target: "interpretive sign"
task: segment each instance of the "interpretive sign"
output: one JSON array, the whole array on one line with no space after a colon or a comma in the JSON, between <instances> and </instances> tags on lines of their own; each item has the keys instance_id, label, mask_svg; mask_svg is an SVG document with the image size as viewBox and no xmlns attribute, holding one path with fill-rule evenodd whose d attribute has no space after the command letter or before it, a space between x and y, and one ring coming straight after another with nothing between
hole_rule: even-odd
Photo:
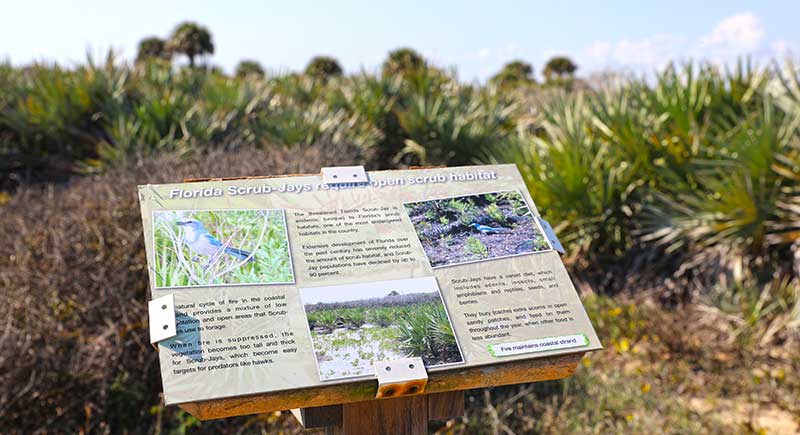
<instances>
[{"instance_id":1,"label":"interpretive sign","mask_svg":"<svg viewBox=\"0 0 800 435\"><path fill-rule=\"evenodd\" d=\"M368 172L366 183L325 183L319 175L139 186L152 299L173 294L177 334L157 342L166 403L173 404L346 383L375 377L374 362L420 357L429 373L600 349L600 344L563 265L549 224L546 229L515 165L484 166Z\"/></svg>"}]
</instances>

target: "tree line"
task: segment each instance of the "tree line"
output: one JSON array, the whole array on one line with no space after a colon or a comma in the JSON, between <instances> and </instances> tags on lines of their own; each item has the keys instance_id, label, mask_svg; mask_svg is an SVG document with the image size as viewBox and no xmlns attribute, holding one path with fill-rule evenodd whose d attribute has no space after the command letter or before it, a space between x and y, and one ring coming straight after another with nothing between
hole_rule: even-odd
<instances>
[{"instance_id":1,"label":"tree line","mask_svg":"<svg viewBox=\"0 0 800 435\"><path fill-rule=\"evenodd\" d=\"M197 58L214 54L215 47L211 33L208 28L197 23L187 21L178 25L167 39L154 36L146 37L140 41L136 58L136 63L157 60L170 62L174 55L183 55L187 57L190 67L195 67ZM502 88L532 85L536 83L533 66L524 60L517 59L506 63L502 69L490 79L492 83ZM424 58L416 51L410 48L402 47L391 51L382 69L384 75L398 75L406 71L415 70L428 66ZM551 58L547 61L542 72L547 84L571 85L578 67L569 57L559 55ZM323 55L312 57L304 71L306 75L322 79L341 76L344 70L334 57ZM243 59L236 65L235 72L236 77L264 76L265 70L257 60Z\"/></svg>"}]
</instances>

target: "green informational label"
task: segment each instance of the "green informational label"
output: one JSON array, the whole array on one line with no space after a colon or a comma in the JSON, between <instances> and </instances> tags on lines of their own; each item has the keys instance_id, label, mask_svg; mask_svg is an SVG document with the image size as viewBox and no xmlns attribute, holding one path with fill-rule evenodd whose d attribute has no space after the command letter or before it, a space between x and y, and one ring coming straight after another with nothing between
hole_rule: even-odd
<instances>
[{"instance_id":1,"label":"green informational label","mask_svg":"<svg viewBox=\"0 0 800 435\"><path fill-rule=\"evenodd\" d=\"M494 357L499 357L517 355L529 353L553 351L588 346L590 342L588 336L582 333L577 334L567 335L512 342L489 344L487 348L490 354Z\"/></svg>"}]
</instances>

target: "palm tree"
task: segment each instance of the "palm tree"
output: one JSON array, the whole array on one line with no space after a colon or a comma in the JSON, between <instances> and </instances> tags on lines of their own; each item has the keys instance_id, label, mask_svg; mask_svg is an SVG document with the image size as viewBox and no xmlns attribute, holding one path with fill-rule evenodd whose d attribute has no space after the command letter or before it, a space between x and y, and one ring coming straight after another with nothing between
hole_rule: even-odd
<instances>
[{"instance_id":1,"label":"palm tree","mask_svg":"<svg viewBox=\"0 0 800 435\"><path fill-rule=\"evenodd\" d=\"M154 36L152 37L144 38L139 42L136 62L141 62L150 59L160 59L169 60L171 57L171 53L167 50L165 41L160 38Z\"/></svg>"},{"instance_id":2,"label":"palm tree","mask_svg":"<svg viewBox=\"0 0 800 435\"><path fill-rule=\"evenodd\" d=\"M511 87L523 84L533 83L534 79L532 78L533 68L530 64L521 60L516 60L506 64L496 75L492 77L491 82L501 87L511 86Z\"/></svg>"},{"instance_id":3,"label":"palm tree","mask_svg":"<svg viewBox=\"0 0 800 435\"><path fill-rule=\"evenodd\" d=\"M571 78L578 67L571 59L565 56L554 56L547 62L543 72L547 80L549 81L555 77L556 78L561 79L566 77Z\"/></svg>"},{"instance_id":4,"label":"palm tree","mask_svg":"<svg viewBox=\"0 0 800 435\"><path fill-rule=\"evenodd\" d=\"M236 77L243 78L251 76L260 77L264 77L264 70L260 64L256 61L252 60L241 60L238 64L235 70Z\"/></svg>"},{"instance_id":5,"label":"palm tree","mask_svg":"<svg viewBox=\"0 0 800 435\"><path fill-rule=\"evenodd\" d=\"M416 71L426 66L426 63L423 57L413 49L405 47L403 48L396 49L390 52L387 59L383 65L383 74L386 76L401 75L411 71Z\"/></svg>"},{"instance_id":6,"label":"palm tree","mask_svg":"<svg viewBox=\"0 0 800 435\"><path fill-rule=\"evenodd\" d=\"M335 58L326 56L314 56L305 69L305 74L311 77L325 80L331 77L337 77L342 75L343 71L337 60Z\"/></svg>"},{"instance_id":7,"label":"palm tree","mask_svg":"<svg viewBox=\"0 0 800 435\"><path fill-rule=\"evenodd\" d=\"M214 53L214 47L211 35L207 28L192 22L183 22L175 30L167 43L167 48L172 52L185 54L189 59L190 68L195 66L195 57Z\"/></svg>"}]
</instances>

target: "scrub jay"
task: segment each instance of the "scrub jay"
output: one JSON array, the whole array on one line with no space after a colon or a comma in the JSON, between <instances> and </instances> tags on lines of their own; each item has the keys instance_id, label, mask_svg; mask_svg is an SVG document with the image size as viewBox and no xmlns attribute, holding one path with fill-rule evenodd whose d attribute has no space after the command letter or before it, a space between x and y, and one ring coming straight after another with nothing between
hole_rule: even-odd
<instances>
[{"instance_id":1,"label":"scrub jay","mask_svg":"<svg viewBox=\"0 0 800 435\"><path fill-rule=\"evenodd\" d=\"M197 254L204 255L209 257L209 262L205 267L209 266L213 258L221 251L234 257L240 260L246 260L252 263L255 259L251 252L243 250L225 246L216 238L207 231L201 222L195 219L187 219L177 222L178 225L184 228L184 239L191 251Z\"/></svg>"},{"instance_id":2,"label":"scrub jay","mask_svg":"<svg viewBox=\"0 0 800 435\"><path fill-rule=\"evenodd\" d=\"M470 227L474 228L484 234L499 233L509 232L509 229L500 227L501 228L492 227L484 225L481 225L477 223L471 223Z\"/></svg>"}]
</instances>

